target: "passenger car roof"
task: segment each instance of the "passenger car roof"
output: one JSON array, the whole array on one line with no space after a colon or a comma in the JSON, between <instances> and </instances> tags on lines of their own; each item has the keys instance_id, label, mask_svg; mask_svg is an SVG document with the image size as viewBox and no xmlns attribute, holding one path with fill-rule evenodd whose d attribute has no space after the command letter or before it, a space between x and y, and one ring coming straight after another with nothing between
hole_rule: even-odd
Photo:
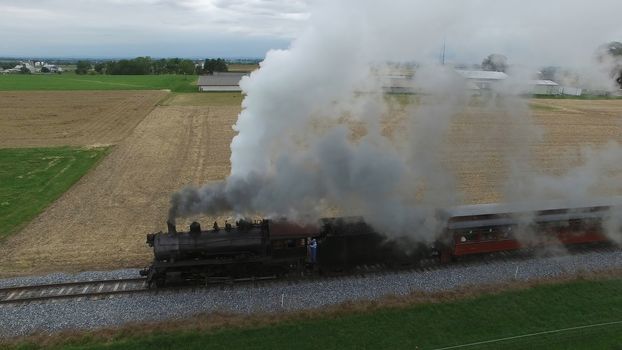
<instances>
[{"instance_id":1,"label":"passenger car roof","mask_svg":"<svg viewBox=\"0 0 622 350\"><path fill-rule=\"evenodd\" d=\"M618 206L622 206L622 196L611 196L613 197L584 199L560 200L532 201L526 201L510 203L496 203L456 206L441 210L443 216L448 218L484 215L503 214L518 214L560 209L575 209L599 207Z\"/></svg>"}]
</instances>

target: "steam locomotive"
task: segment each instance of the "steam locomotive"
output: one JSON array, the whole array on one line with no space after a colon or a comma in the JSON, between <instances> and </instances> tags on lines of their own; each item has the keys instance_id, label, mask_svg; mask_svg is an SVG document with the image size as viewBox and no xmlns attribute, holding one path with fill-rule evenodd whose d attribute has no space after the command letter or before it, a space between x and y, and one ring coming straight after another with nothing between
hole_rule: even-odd
<instances>
[{"instance_id":1,"label":"steam locomotive","mask_svg":"<svg viewBox=\"0 0 622 350\"><path fill-rule=\"evenodd\" d=\"M570 205L557 201L531 203L470 205L438 210L437 217L445 224L434 243L422 243L415 240L417 228L413 227L413 235L389 238L358 217L332 218L323 219L313 225L302 225L282 220L238 221L235 226L227 224L222 229L215 223L211 230L203 230L199 223L193 222L187 232L178 232L173 224L168 223L168 232L160 232L147 235L147 243L154 250L154 260L150 266L141 271L141 275L146 276L149 284L160 287L170 283L181 283L235 278L235 277L297 274L345 271L361 265L381 264L392 267L415 266L425 259L435 258L444 264L465 256L520 249L531 246L586 244L606 242L605 223L614 218L616 212L622 212L622 199L618 197Z\"/></svg>"}]
</instances>

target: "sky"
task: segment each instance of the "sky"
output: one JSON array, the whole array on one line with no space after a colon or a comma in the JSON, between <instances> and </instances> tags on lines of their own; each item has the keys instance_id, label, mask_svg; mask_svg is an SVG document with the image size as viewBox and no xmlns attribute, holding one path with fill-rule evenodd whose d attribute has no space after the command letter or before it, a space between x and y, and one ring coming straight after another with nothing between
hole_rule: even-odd
<instances>
[{"instance_id":1,"label":"sky","mask_svg":"<svg viewBox=\"0 0 622 350\"><path fill-rule=\"evenodd\" d=\"M130 57L141 56L164 57L264 57L269 49L285 49L308 28L314 13L319 13L329 0L86 0L74 1L52 0L0 0L0 56L63 57ZM449 59L461 63L477 63L489 53L500 53L527 63L536 55L544 64L572 64L574 52L591 53L599 44L614 40L622 41L622 28L618 17L622 10L622 0L563 0L540 1L534 0L464 0L460 1L420 0L388 2L360 0L330 19L334 21L346 20L345 16L357 13L374 25L374 16L393 16L400 19L397 23L412 23L407 28L396 28L395 36L406 46L421 42L421 35L430 37L424 49L427 56L438 56L445 40ZM413 36L412 44L403 32ZM340 31L349 29L336 26Z\"/></svg>"},{"instance_id":2,"label":"sky","mask_svg":"<svg viewBox=\"0 0 622 350\"><path fill-rule=\"evenodd\" d=\"M275 48L287 48L291 41L302 30L309 15L307 2L302 0L121 0L86 0L74 1L52 0L30 0L26 1L0 0L0 56L97 57L131 57L148 55L154 57L264 57L267 50Z\"/></svg>"}]
</instances>

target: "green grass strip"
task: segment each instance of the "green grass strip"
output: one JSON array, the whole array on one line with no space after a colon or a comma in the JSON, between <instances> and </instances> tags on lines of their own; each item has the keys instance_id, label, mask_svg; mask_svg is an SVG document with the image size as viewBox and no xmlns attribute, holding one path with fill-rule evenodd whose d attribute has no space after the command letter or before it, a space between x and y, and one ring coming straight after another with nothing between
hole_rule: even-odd
<instances>
[{"instance_id":1,"label":"green grass strip","mask_svg":"<svg viewBox=\"0 0 622 350\"><path fill-rule=\"evenodd\" d=\"M75 183L95 164L107 153L108 148L81 149L66 147L55 148L0 149L0 239L14 233L42 211Z\"/></svg>"},{"instance_id":2,"label":"green grass strip","mask_svg":"<svg viewBox=\"0 0 622 350\"><path fill-rule=\"evenodd\" d=\"M155 90L168 89L174 92L197 92L197 88L196 83L199 76L193 75L78 75L71 73L65 73L63 74L42 75L38 74L29 75L15 74L0 75L0 91L44 91L89 90Z\"/></svg>"}]
</instances>

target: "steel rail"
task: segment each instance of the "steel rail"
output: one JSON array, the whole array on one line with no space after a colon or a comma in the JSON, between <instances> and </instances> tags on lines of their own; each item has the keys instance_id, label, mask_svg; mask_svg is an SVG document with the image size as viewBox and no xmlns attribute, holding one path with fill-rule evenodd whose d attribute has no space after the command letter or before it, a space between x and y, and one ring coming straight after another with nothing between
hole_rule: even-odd
<instances>
[{"instance_id":1,"label":"steel rail","mask_svg":"<svg viewBox=\"0 0 622 350\"><path fill-rule=\"evenodd\" d=\"M47 284L40 284L0 288L0 304L11 304L26 303L35 301L65 299L72 298L89 297L106 296L116 294L130 294L149 290L145 278L126 278L124 279L94 280L92 281L76 281Z\"/></svg>"}]
</instances>

